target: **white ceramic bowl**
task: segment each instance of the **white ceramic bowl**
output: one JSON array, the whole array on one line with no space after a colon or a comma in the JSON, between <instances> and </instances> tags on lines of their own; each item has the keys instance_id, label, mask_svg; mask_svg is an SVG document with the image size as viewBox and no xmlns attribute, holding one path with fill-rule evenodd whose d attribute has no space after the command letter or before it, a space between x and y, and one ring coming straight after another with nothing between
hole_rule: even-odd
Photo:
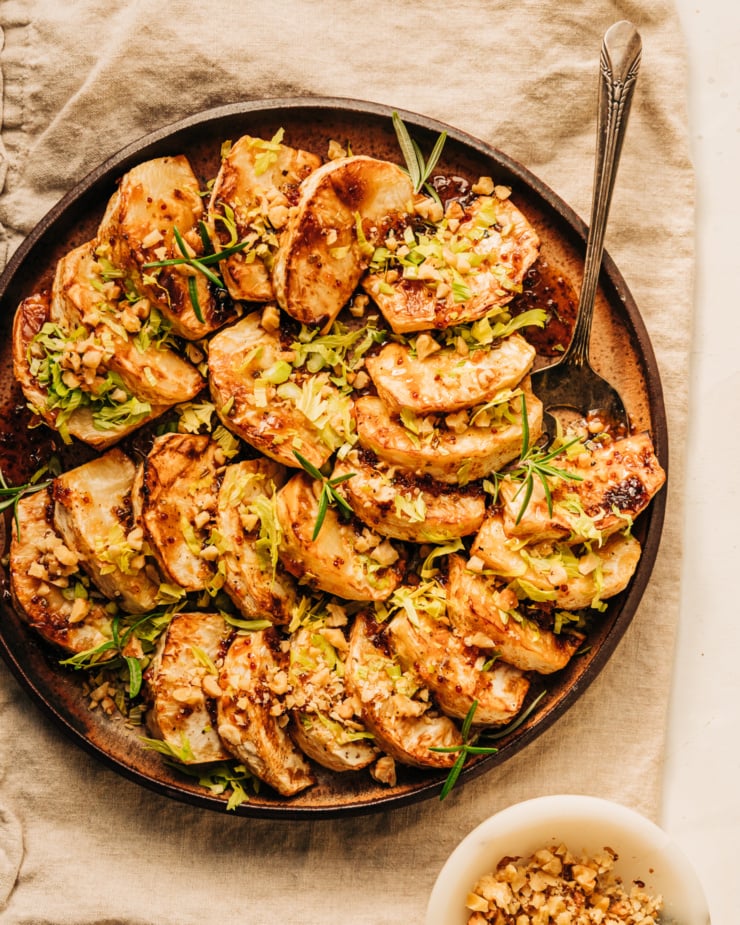
<instances>
[{"instance_id":1,"label":"white ceramic bowl","mask_svg":"<svg viewBox=\"0 0 740 925\"><path fill-rule=\"evenodd\" d=\"M565 843L573 853L584 851L592 855L609 845L618 855L615 870L628 886L635 879L643 880L649 893L663 895L665 904L661 922L667 925L710 925L708 907L698 878L682 853L663 830L633 810L612 802L591 796L558 795L538 798L511 806L484 821L461 842L443 866L432 892L427 910L426 925L465 925L470 914L465 905L466 897L480 877L492 871L503 856L528 856L538 849L554 842Z\"/></svg>"}]
</instances>

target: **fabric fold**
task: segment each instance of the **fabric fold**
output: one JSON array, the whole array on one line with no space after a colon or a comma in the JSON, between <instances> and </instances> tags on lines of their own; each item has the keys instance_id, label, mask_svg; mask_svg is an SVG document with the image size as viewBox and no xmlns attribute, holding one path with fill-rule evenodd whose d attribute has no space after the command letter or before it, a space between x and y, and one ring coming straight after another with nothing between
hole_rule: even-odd
<instances>
[{"instance_id":1,"label":"fabric fold","mask_svg":"<svg viewBox=\"0 0 740 925\"><path fill-rule=\"evenodd\" d=\"M23 855L23 838L21 824L14 814L0 804L0 912L6 904L16 883Z\"/></svg>"}]
</instances>

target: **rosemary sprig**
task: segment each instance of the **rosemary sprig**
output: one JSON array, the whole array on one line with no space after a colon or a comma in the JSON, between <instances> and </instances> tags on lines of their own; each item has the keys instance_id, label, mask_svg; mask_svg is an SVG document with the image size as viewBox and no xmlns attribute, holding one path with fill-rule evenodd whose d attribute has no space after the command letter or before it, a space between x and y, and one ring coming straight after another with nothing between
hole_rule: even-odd
<instances>
[{"instance_id":1,"label":"rosemary sprig","mask_svg":"<svg viewBox=\"0 0 740 925\"><path fill-rule=\"evenodd\" d=\"M393 124L415 193L419 193L426 184L440 157L448 134L444 131L439 135L428 160L425 160L417 142L411 138L407 128L398 114L395 110L392 114ZM436 197L436 191L429 189L430 193Z\"/></svg>"},{"instance_id":2,"label":"rosemary sprig","mask_svg":"<svg viewBox=\"0 0 740 925\"><path fill-rule=\"evenodd\" d=\"M522 483L515 495L515 500L523 491L523 496L515 522L519 524L530 502L534 490L535 478L539 479L543 487L549 516L552 516L553 506L549 478L561 478L573 481L583 481L581 476L552 465L552 461L580 439L575 437L569 441L549 450L531 442L527 411L526 398L522 393L521 400L522 440L522 449L519 461L512 469L507 470L505 474L511 479Z\"/></svg>"},{"instance_id":3,"label":"rosemary sprig","mask_svg":"<svg viewBox=\"0 0 740 925\"><path fill-rule=\"evenodd\" d=\"M499 750L494 746L479 746L475 744L480 738L487 740L499 740L519 728L529 717L534 711L547 692L543 690L521 714L512 722L494 732L479 731L471 735L471 730L474 718L478 705L478 701L474 700L462 724L461 731L463 741L461 745L445 747L431 747L431 751L447 753L458 753L456 760L449 772L440 794L440 800L445 799L455 785L469 755L494 754Z\"/></svg>"},{"instance_id":4,"label":"rosemary sprig","mask_svg":"<svg viewBox=\"0 0 740 925\"><path fill-rule=\"evenodd\" d=\"M316 540L322 528L329 505L334 504L339 508L340 516L347 518L353 517L353 510L347 502L336 490L336 486L353 477L356 473L349 473L330 479L323 475L320 470L294 449L294 456L306 473L321 482L322 488L320 493L316 520L312 537L312 541Z\"/></svg>"},{"instance_id":5,"label":"rosemary sprig","mask_svg":"<svg viewBox=\"0 0 740 925\"><path fill-rule=\"evenodd\" d=\"M21 499L25 496L33 494L50 486L55 475L59 473L59 464L54 456L48 464L41 467L30 477L29 481L17 486L8 485L0 469L0 513L11 507L17 538L20 539L20 525L18 513L18 506ZM50 478L42 480L42 478L47 472L51 474Z\"/></svg>"},{"instance_id":6,"label":"rosemary sprig","mask_svg":"<svg viewBox=\"0 0 740 925\"><path fill-rule=\"evenodd\" d=\"M251 242L246 240L218 251L214 250L204 222L200 221L198 225L199 234L204 247L204 254L200 256L190 254L187 246L178 228L174 225L173 233L177 246L182 256L144 263L144 269L157 268L181 265L185 265L204 275L208 281L218 289L225 289L225 283L219 274L210 268L217 265L224 259L247 248ZM191 275L188 279L188 291L196 317L199 322L204 323L204 318L197 291L196 277Z\"/></svg>"},{"instance_id":7,"label":"rosemary sprig","mask_svg":"<svg viewBox=\"0 0 740 925\"><path fill-rule=\"evenodd\" d=\"M495 754L499 750L495 747L474 745L481 732L476 732L471 735L471 730L474 718L478 705L478 700L474 700L463 721L461 729L462 744L453 746L433 746L429 750L440 753L457 753L457 757L450 770L440 793L439 799L444 800L454 787L462 771L466 761L470 755Z\"/></svg>"}]
</instances>

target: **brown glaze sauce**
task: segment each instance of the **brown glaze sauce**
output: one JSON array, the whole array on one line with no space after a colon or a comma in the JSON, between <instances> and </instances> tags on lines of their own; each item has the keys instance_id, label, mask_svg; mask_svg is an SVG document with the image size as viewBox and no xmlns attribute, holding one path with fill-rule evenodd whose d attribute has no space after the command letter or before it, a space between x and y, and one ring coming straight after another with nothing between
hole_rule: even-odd
<instances>
[{"instance_id":1,"label":"brown glaze sauce","mask_svg":"<svg viewBox=\"0 0 740 925\"><path fill-rule=\"evenodd\" d=\"M1 410L5 424L0 433L0 451L3 460L2 471L7 482L12 485L22 484L33 473L49 462L51 457L61 455L63 448L62 440L45 425L34 426L34 417L28 409L18 388L17 401L5 403Z\"/></svg>"},{"instance_id":2,"label":"brown glaze sauce","mask_svg":"<svg viewBox=\"0 0 740 925\"><path fill-rule=\"evenodd\" d=\"M546 320L543 328L533 326L525 328L523 332L527 339L535 348L540 356L554 358L561 356L570 341L575 321L578 301L577 293L569 280L558 267L550 263L542 254L527 272L524 279L522 292L516 296L509 307L513 316L535 309L543 309L546 313Z\"/></svg>"}]
</instances>

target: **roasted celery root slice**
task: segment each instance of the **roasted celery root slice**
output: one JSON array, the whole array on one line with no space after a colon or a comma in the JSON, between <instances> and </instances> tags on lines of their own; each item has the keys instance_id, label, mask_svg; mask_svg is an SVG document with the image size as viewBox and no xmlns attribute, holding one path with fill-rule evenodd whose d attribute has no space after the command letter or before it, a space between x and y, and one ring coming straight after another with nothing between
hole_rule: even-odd
<instances>
[{"instance_id":1,"label":"roasted celery root slice","mask_svg":"<svg viewBox=\"0 0 740 925\"><path fill-rule=\"evenodd\" d=\"M304 584L348 600L363 601L383 600L389 596L399 583L404 563L390 541L365 528L361 529L352 523L343 523L332 505L327 508L319 534L314 541L313 535L319 512L320 484L302 471L292 477L279 491L277 497L277 511L282 534L280 550L280 557L286 569Z\"/></svg>"},{"instance_id":2,"label":"roasted celery root slice","mask_svg":"<svg viewBox=\"0 0 740 925\"><path fill-rule=\"evenodd\" d=\"M197 764L228 759L230 755L223 746L212 721L212 712L219 696L218 671L228 644L230 629L220 615L211 613L190 612L176 614L161 637L144 677L148 707L145 720L152 735L169 745L183 764Z\"/></svg>"},{"instance_id":3,"label":"roasted celery root slice","mask_svg":"<svg viewBox=\"0 0 740 925\"><path fill-rule=\"evenodd\" d=\"M454 204L461 214L450 221L430 228L426 241L413 241L412 250L420 243L430 256L418 266L414 278L405 273L383 271L369 274L363 279L363 287L377 304L386 319L397 334L450 326L479 319L496 307L506 305L520 288L526 272L539 254L539 237L523 214L508 200L493 196L478 196L463 212L459 204ZM453 267L445 254L458 251Z\"/></svg>"},{"instance_id":4,"label":"roasted celery root slice","mask_svg":"<svg viewBox=\"0 0 740 925\"><path fill-rule=\"evenodd\" d=\"M84 390L83 401L88 402L76 407L60 398L62 390L52 391L40 382L32 367L36 362L56 364L57 370L49 373L51 382L58 371L60 378L64 371L59 366L55 356L50 356L47 348L36 342L39 336L43 337L44 326L50 321L49 294L34 294L20 303L14 317L13 332L13 371L29 406L49 427L60 432L66 443L75 437L98 450L105 450L168 409L168 404L147 404L127 409L122 404L100 398L89 388ZM53 349L60 354L63 350L63 331L59 339L52 335L52 340L57 346ZM130 396L123 393L122 401L127 402ZM97 387L97 382L92 382L91 388Z\"/></svg>"},{"instance_id":5,"label":"roasted celery root slice","mask_svg":"<svg viewBox=\"0 0 740 925\"><path fill-rule=\"evenodd\" d=\"M51 295L51 320L69 330L81 324L93 333L105 350L104 367L118 373L127 389L138 398L158 405L184 402L196 396L205 385L204 379L195 367L173 350L156 342L156 335L151 326L151 305L146 298L132 304L122 299L123 293L116 279L107 280L95 253L97 242L93 241L80 246L67 253L58 261Z\"/></svg>"},{"instance_id":6,"label":"roasted celery root slice","mask_svg":"<svg viewBox=\"0 0 740 925\"><path fill-rule=\"evenodd\" d=\"M291 726L291 735L298 748L309 758L324 767L336 772L356 772L368 767L375 761L379 753L373 746L362 740L351 738L357 733L321 714L314 712L296 711Z\"/></svg>"},{"instance_id":7,"label":"roasted celery root slice","mask_svg":"<svg viewBox=\"0 0 740 925\"><path fill-rule=\"evenodd\" d=\"M134 462L120 450L115 448L87 463L61 474L53 481L52 492L54 503L54 525L66 544L79 555L81 565L101 592L129 613L145 613L157 606L161 580L153 560L146 555L143 542L143 532L133 518L131 496L135 473Z\"/></svg>"},{"instance_id":8,"label":"roasted celery root slice","mask_svg":"<svg viewBox=\"0 0 740 925\"><path fill-rule=\"evenodd\" d=\"M54 527L52 518L53 502L49 488L21 498L17 508L18 529L13 529L9 558L11 596L19 612L27 622L42 638L70 654L77 654L97 647L111 640L111 617L104 607L105 602L97 601L85 586L79 569L80 561L76 551L69 548ZM76 585L85 590L83 594L74 593ZM110 653L103 653L101 660L109 657Z\"/></svg>"},{"instance_id":9,"label":"roasted celery root slice","mask_svg":"<svg viewBox=\"0 0 740 925\"><path fill-rule=\"evenodd\" d=\"M497 659L490 667L484 668L489 656L466 644L452 628L445 617L439 619L419 610L412 621L406 613L396 615L389 625L388 630L394 652L405 669L414 672L434 696L441 709L449 716L464 719L476 702L474 722L481 725L499 725L510 722L520 711L530 683L521 670Z\"/></svg>"},{"instance_id":10,"label":"roasted celery root slice","mask_svg":"<svg viewBox=\"0 0 740 925\"><path fill-rule=\"evenodd\" d=\"M640 542L632 535L612 534L601 547L595 542L586 547L550 541L524 546L512 545L505 532L500 514L496 512L489 512L471 548L471 554L479 560L485 570L510 581L515 579L521 594L527 597L536 595L552 601L559 609L571 610L592 607L624 590L633 575L641 554Z\"/></svg>"},{"instance_id":11,"label":"roasted celery root slice","mask_svg":"<svg viewBox=\"0 0 740 925\"><path fill-rule=\"evenodd\" d=\"M383 536L419 543L433 542L438 543L476 533L482 524L485 513L485 502L483 494L476 490L467 491L417 478L410 472L391 466L363 451L352 451L342 460L337 462L332 473L333 477L352 475L341 484L339 489L359 519Z\"/></svg>"},{"instance_id":12,"label":"roasted celery root slice","mask_svg":"<svg viewBox=\"0 0 740 925\"><path fill-rule=\"evenodd\" d=\"M188 591L204 590L210 586L216 575L218 558L221 551L212 533L216 514L218 487L225 460L221 447L207 435L176 434L170 433L156 438L150 451L143 463L140 498L142 522L148 542L164 576L171 582Z\"/></svg>"},{"instance_id":13,"label":"roasted celery root slice","mask_svg":"<svg viewBox=\"0 0 740 925\"><path fill-rule=\"evenodd\" d=\"M225 656L219 683L223 692L218 701L218 734L230 753L245 764L252 773L284 796L293 796L315 783L309 764L295 746L286 730L284 705L277 695L287 691L287 662L274 631L267 630L236 637Z\"/></svg>"},{"instance_id":14,"label":"roasted celery root slice","mask_svg":"<svg viewBox=\"0 0 740 925\"><path fill-rule=\"evenodd\" d=\"M543 539L568 537L570 541L602 539L624 528L645 509L664 484L666 476L656 457L650 436L645 432L584 449L576 456L560 455L552 464L573 475L573 479L551 480L551 515L542 484L536 480L530 501L522 511L524 497L519 484L505 479L500 484L500 496L503 504L504 528L508 536Z\"/></svg>"},{"instance_id":15,"label":"roasted celery root slice","mask_svg":"<svg viewBox=\"0 0 740 925\"><path fill-rule=\"evenodd\" d=\"M355 619L350 636L350 645L346 667L347 688L359 699L362 718L368 729L374 734L376 743L381 750L399 762L417 767L448 768L455 762L455 752L433 752L434 747L453 747L462 744L461 734L454 722L446 715L438 713L429 699L424 699L426 693L421 683L415 676L403 671L378 637L378 629L366 614L359 614Z\"/></svg>"},{"instance_id":16,"label":"roasted celery root slice","mask_svg":"<svg viewBox=\"0 0 740 925\"><path fill-rule=\"evenodd\" d=\"M209 219L216 236L224 247L236 242L249 241L249 247L226 258L220 265L224 281L232 298L247 301L268 301L274 298L271 276L271 265L280 234L288 219L290 209L297 201L299 184L322 163L315 154L287 146L276 140L270 141L246 135L238 139L223 158L212 191L209 208Z\"/></svg>"},{"instance_id":17,"label":"roasted celery root slice","mask_svg":"<svg viewBox=\"0 0 740 925\"><path fill-rule=\"evenodd\" d=\"M209 344L209 383L212 396L224 425L264 454L288 466L297 467L296 450L318 468L327 461L334 447L328 431L335 432L330 421L323 431L312 422L291 397L283 398L279 393L287 381L272 373L282 370L288 376L296 392L300 393L302 380L290 371L291 350L283 347L279 331L268 331L262 326L260 313L253 313L215 335ZM315 405L322 401L328 405L339 402L339 392L324 375L323 380L317 377L307 386L315 391ZM269 380L279 378L279 384Z\"/></svg>"},{"instance_id":18,"label":"roasted celery root slice","mask_svg":"<svg viewBox=\"0 0 740 925\"><path fill-rule=\"evenodd\" d=\"M524 671L535 671L541 674L550 674L563 668L581 645L584 637L577 633L557 634L537 626L521 618L516 611L517 599L514 592L489 577L469 571L465 559L452 554L449 559L447 610L452 624L463 639L480 648L495 650L502 660Z\"/></svg>"},{"instance_id":19,"label":"roasted celery root slice","mask_svg":"<svg viewBox=\"0 0 740 925\"><path fill-rule=\"evenodd\" d=\"M419 415L453 412L489 402L502 390L515 388L529 372L535 356L534 348L518 334L513 334L490 347L473 350L464 355L451 348L440 349L421 359L414 355L409 346L392 342L383 347L377 354L366 359L366 367L376 387L379 396L391 413L399 414L404 407Z\"/></svg>"},{"instance_id":20,"label":"roasted celery root slice","mask_svg":"<svg viewBox=\"0 0 740 925\"><path fill-rule=\"evenodd\" d=\"M317 169L302 183L299 201L285 229L275 256L273 283L277 300L283 309L297 320L326 330L348 300L370 262L374 246L382 240L388 227L411 210L414 196L410 180L405 172L392 163L365 156L354 156L330 161Z\"/></svg>"},{"instance_id":21,"label":"roasted celery root slice","mask_svg":"<svg viewBox=\"0 0 740 925\"><path fill-rule=\"evenodd\" d=\"M150 300L170 323L175 333L189 340L201 339L234 316L233 310L224 310L212 295L207 278L200 272L182 264L157 268L146 265L164 260L180 259L183 255L174 231L179 234L189 255L202 256L205 247L197 224L204 219L204 209L197 180L187 159L180 155L153 159L135 166L122 177L118 188L111 198L97 233L99 244L114 266L129 277L134 288ZM190 284L196 287L196 305L190 291Z\"/></svg>"},{"instance_id":22,"label":"roasted celery root slice","mask_svg":"<svg viewBox=\"0 0 740 925\"><path fill-rule=\"evenodd\" d=\"M410 429L390 413L380 398L368 395L357 399L355 403L356 426L360 444L388 463L434 478L444 483L463 484L485 477L519 456L522 447L521 398L515 397L506 404L508 417L493 425L484 417L457 432L446 426L437 426L431 417L416 419ZM528 379L521 386L526 399L530 439L535 442L542 430L542 404L531 391Z\"/></svg>"},{"instance_id":23,"label":"roasted celery root slice","mask_svg":"<svg viewBox=\"0 0 740 925\"><path fill-rule=\"evenodd\" d=\"M378 757L378 752L359 715L359 704L347 691L345 683L345 661L348 650L348 642L341 628L328 625L326 620L318 620L293 632L290 643L290 691L287 700L290 705L292 718L291 735L301 750L320 765L339 772L359 770L368 766Z\"/></svg>"},{"instance_id":24,"label":"roasted celery root slice","mask_svg":"<svg viewBox=\"0 0 740 925\"><path fill-rule=\"evenodd\" d=\"M285 469L270 459L254 459L232 464L226 468L218 494L216 527L224 542L224 548L220 560L224 570L224 588L245 618L267 618L276 623L288 623L297 600L294 578L286 573L277 556L279 529L274 503L275 491L285 482Z\"/></svg>"}]
</instances>

